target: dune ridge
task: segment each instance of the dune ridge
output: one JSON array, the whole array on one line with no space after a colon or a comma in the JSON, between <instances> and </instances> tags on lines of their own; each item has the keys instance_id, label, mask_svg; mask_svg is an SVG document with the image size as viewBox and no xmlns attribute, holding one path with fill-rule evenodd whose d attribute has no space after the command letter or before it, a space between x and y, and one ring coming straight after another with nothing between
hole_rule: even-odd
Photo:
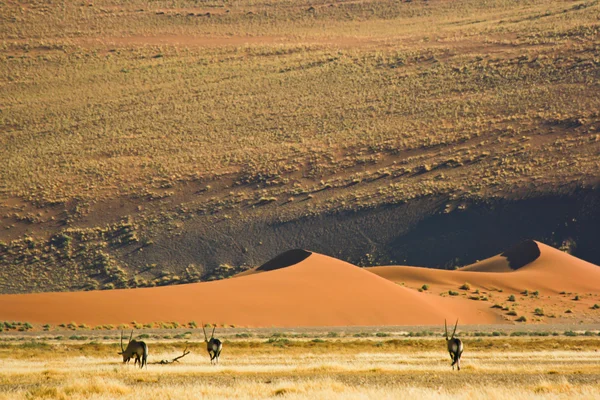
<instances>
[{"instance_id":1,"label":"dune ridge","mask_svg":"<svg viewBox=\"0 0 600 400\"><path fill-rule=\"evenodd\" d=\"M467 282L489 289L501 289L513 291L522 291L528 289L536 289L555 294L565 291L574 292L597 292L600 288L600 267L536 241L526 241L512 248L508 251L490 258L454 271L444 270L437 270L419 267L395 266L376 267L368 268L369 271L390 280L397 282L404 282L416 285L422 282L441 285L451 288L455 288L459 285Z\"/></svg>"},{"instance_id":2,"label":"dune ridge","mask_svg":"<svg viewBox=\"0 0 600 400\"><path fill-rule=\"evenodd\" d=\"M177 321L181 322L198 321L253 327L404 325L440 325L446 317L451 320L458 318L464 323L498 323L498 317L487 309L461 299L447 299L431 296L403 287L351 264L323 255L312 253L302 261L290 266L262 273L218 281L153 288L63 293L47 293L0 296L0 319L26 321L37 323L63 323L73 321L90 325L138 322Z\"/></svg>"},{"instance_id":3,"label":"dune ridge","mask_svg":"<svg viewBox=\"0 0 600 400\"><path fill-rule=\"evenodd\" d=\"M490 300L501 301L510 293L518 294L528 289L541 291L545 296L568 292L599 293L600 268L542 243L531 241L491 258L455 271L439 270L417 267L396 266L361 268L331 257L298 249L285 252L247 274L225 280L163 287L103 291L9 295L0 295L0 319L54 324L74 322L92 325L128 323L134 321L141 323L176 321L182 323L192 321L251 327L350 326L397 325L440 325L444 319L459 318L462 324L484 324L511 321L503 313L492 309L490 301L470 301L474 291L464 289L459 296L449 296L448 290L455 290L466 282L489 293ZM436 287L421 292L415 290L425 284ZM536 295L534 308L544 300Z\"/></svg>"},{"instance_id":4,"label":"dune ridge","mask_svg":"<svg viewBox=\"0 0 600 400\"><path fill-rule=\"evenodd\" d=\"M310 256L312 252L302 249L294 249L283 252L265 263L259 266L240 273L234 276L239 277L264 272L271 271L291 266L300 263Z\"/></svg>"},{"instance_id":5,"label":"dune ridge","mask_svg":"<svg viewBox=\"0 0 600 400\"><path fill-rule=\"evenodd\" d=\"M461 271L496 272L508 272L517 270L531 263L540 257L541 253L539 243L532 240L526 240L517 244L500 254L464 267L460 268Z\"/></svg>"}]
</instances>

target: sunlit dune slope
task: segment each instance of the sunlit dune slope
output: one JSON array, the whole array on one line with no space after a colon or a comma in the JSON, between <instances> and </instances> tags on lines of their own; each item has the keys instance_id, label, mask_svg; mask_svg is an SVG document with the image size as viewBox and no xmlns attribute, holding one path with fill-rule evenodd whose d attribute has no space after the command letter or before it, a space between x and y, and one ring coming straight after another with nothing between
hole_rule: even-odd
<instances>
[{"instance_id":1,"label":"sunlit dune slope","mask_svg":"<svg viewBox=\"0 0 600 400\"><path fill-rule=\"evenodd\" d=\"M0 319L26 321L37 323L61 323L73 321L92 325L135 321L139 323L162 321L193 321L258 327L285 326L400 325L439 325L445 318L452 320L459 317L462 323L497 323L497 317L483 306L465 300L445 298L419 293L340 260L313 253L302 261L290 266L267 272L220 281L154 288L86 292L29 294L0 296Z\"/></svg>"},{"instance_id":2,"label":"sunlit dune slope","mask_svg":"<svg viewBox=\"0 0 600 400\"><path fill-rule=\"evenodd\" d=\"M399 283L403 282L410 286L426 284L434 284L453 289L466 282L488 289L500 289L513 291L534 290L542 290L546 293L559 293L563 291L576 292L598 292L600 288L600 267L577 258L539 242L528 241L512 248L506 252L455 271L439 270L416 267L392 266L368 268L368 271L395 282Z\"/></svg>"},{"instance_id":3,"label":"sunlit dune slope","mask_svg":"<svg viewBox=\"0 0 600 400\"><path fill-rule=\"evenodd\" d=\"M467 266L458 269L461 271L484 272L510 272L515 270L511 269L507 258L501 255L494 256Z\"/></svg>"}]
</instances>

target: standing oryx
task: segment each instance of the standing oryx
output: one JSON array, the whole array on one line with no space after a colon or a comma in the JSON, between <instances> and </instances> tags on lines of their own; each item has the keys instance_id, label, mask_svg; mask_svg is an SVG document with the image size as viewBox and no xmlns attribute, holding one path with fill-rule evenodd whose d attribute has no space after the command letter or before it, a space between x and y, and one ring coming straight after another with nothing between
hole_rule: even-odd
<instances>
[{"instance_id":1,"label":"standing oryx","mask_svg":"<svg viewBox=\"0 0 600 400\"><path fill-rule=\"evenodd\" d=\"M134 365L139 363L141 369L145 364L147 368L147 364L148 348L144 341L140 341L132 340L133 330L132 330L127 347L123 350L122 338L123 340L123 330L121 333L121 350L118 354L122 355L124 363L128 363L131 358L135 357Z\"/></svg>"},{"instance_id":2,"label":"standing oryx","mask_svg":"<svg viewBox=\"0 0 600 400\"><path fill-rule=\"evenodd\" d=\"M448 334L447 325L445 319L445 336L446 338L448 351L452 360L452 364L451 364L453 371L455 363L460 372L460 358L463 352L463 346L462 342L459 338L455 338L456 328L457 330L458 319L457 319L452 336L448 339Z\"/></svg>"},{"instance_id":3,"label":"standing oryx","mask_svg":"<svg viewBox=\"0 0 600 400\"><path fill-rule=\"evenodd\" d=\"M213 359L217 364L219 359L222 348L222 342L218 339L214 337L214 333L216 328L216 324L213 330L210 340L207 338L204 325L203 323L203 328L205 339L206 344L207 342L207 350L211 359L211 364L213 363Z\"/></svg>"}]
</instances>

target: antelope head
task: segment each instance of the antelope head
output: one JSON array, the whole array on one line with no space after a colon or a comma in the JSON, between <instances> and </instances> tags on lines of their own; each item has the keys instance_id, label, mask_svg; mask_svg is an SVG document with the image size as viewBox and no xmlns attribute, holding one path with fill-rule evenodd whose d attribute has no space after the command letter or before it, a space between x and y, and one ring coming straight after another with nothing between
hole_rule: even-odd
<instances>
[{"instance_id":1,"label":"antelope head","mask_svg":"<svg viewBox=\"0 0 600 400\"><path fill-rule=\"evenodd\" d=\"M123 346L123 331L121 331L120 343L121 351L122 352L118 352L119 355L123 355L124 363L129 358L128 356L126 360L126 350ZM132 329L130 336L127 347L129 347L129 343L131 343L132 339L133 331Z\"/></svg>"},{"instance_id":2,"label":"antelope head","mask_svg":"<svg viewBox=\"0 0 600 400\"><path fill-rule=\"evenodd\" d=\"M216 324L213 328L213 332L212 330L210 341L208 338L206 334L205 327L203 323L203 330L205 338L205 342L209 343L211 341L214 339L214 333L216 328Z\"/></svg>"}]
</instances>

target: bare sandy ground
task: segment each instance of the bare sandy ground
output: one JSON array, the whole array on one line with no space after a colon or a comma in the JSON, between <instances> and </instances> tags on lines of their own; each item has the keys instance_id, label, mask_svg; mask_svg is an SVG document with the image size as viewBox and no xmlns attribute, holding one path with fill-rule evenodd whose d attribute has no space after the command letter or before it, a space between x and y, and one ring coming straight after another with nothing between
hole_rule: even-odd
<instances>
[{"instance_id":1,"label":"bare sandy ground","mask_svg":"<svg viewBox=\"0 0 600 400\"><path fill-rule=\"evenodd\" d=\"M509 307L530 318L535 308L544 308L542 316L538 311L532 322L573 323L575 319L592 323L597 322L599 312L590 306L596 302L600 303L600 268L543 244L531 241L520 247L456 271L437 270L417 267L392 266L363 269L334 258L301 250L287 252L256 269L233 279L193 284L153 288L63 293L47 293L0 296L0 319L55 324L74 322L92 325L136 322L141 323L176 321L182 323L190 321L252 327L439 325L445 318L452 321L459 317L462 324L514 323L515 318L506 316ZM470 288L458 289L468 281ZM512 294L518 295L512 301L506 298ZM423 285L429 285L426 290L418 291ZM491 306L501 304L505 309ZM455 291L455 295L449 295L448 291ZM558 319L545 321L546 317Z\"/></svg>"},{"instance_id":2,"label":"bare sandy ground","mask_svg":"<svg viewBox=\"0 0 600 400\"><path fill-rule=\"evenodd\" d=\"M458 296L476 300L485 299L492 306L503 306L495 309L507 321L513 322L523 315L527 322L552 323L595 323L600 321L600 314L596 304L600 304L600 267L577 258L539 242L529 241L527 246L506 252L508 256L498 255L454 271L402 266L373 267L367 269L380 276L403 285L417 289L425 284L429 285L428 293L435 295L444 295L451 291L458 292ZM470 287L467 291L459 289L466 284Z\"/></svg>"},{"instance_id":3,"label":"bare sandy ground","mask_svg":"<svg viewBox=\"0 0 600 400\"><path fill-rule=\"evenodd\" d=\"M48 293L0 296L0 319L24 321L35 323L63 323L71 321L92 325L137 322L175 321L182 322L193 321L256 327L391 325L438 325L445 318L451 319L460 318L463 323L499 323L499 318L485 306L463 300L430 296L402 286L345 262L319 254L313 254L298 264L259 274L212 282L154 288L65 293Z\"/></svg>"},{"instance_id":4,"label":"bare sandy ground","mask_svg":"<svg viewBox=\"0 0 600 400\"><path fill-rule=\"evenodd\" d=\"M600 291L600 267L577 258L539 242L534 242L538 247L540 253L538 257L515 270L511 269L507 258L498 255L455 271L439 270L417 267L395 266L368 268L369 271L393 281L418 284L429 283L455 288L467 282L473 285L490 290L499 289L515 292L539 290L547 294L558 294L562 292L585 293L596 293Z\"/></svg>"}]
</instances>

